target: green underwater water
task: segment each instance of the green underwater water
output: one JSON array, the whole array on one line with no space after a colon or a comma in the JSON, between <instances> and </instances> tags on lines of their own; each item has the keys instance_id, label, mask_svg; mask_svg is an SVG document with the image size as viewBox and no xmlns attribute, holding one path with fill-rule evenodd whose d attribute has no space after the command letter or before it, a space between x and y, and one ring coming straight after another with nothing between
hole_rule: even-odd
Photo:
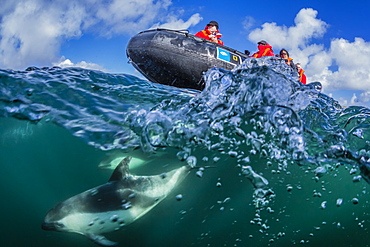
<instances>
[{"instance_id":1,"label":"green underwater water","mask_svg":"<svg viewBox=\"0 0 370 247\"><path fill-rule=\"evenodd\" d=\"M275 246L293 246L297 245L318 246L368 246L367 240L370 226L368 185L365 181L353 182L348 167L342 165L316 182L312 174L296 164L289 164L289 173L274 174L263 158L258 165L252 166L255 171L264 175L276 196L269 205L274 212L260 211L260 217L269 229L250 223L255 217L256 209L252 202L253 187L249 180L241 175L234 157L223 157L211 168L205 170L202 177L196 176L194 171L162 202L147 214L132 224L116 232L105 234L110 239L119 242L119 246ZM47 211L57 203L69 197L106 182L112 171L97 169L98 164L105 157L105 153L86 144L78 138L73 136L66 130L52 123L40 122L36 124L11 118L0 118L0 153L2 202L0 208L2 222L1 229L2 235L1 246L80 246L96 246L82 235L70 233L47 232L42 230L40 226ZM144 167L135 169L131 172L139 175L146 173L159 174L180 161L173 157L173 164L169 158L159 157ZM339 206L335 205L338 198L343 198L343 203ZM175 200L178 193L184 197L181 201ZM354 197L360 200L356 205L351 202ZM320 207L323 201L327 201L325 210ZM216 155L210 151L206 156L212 157ZM168 150L169 157L176 152ZM314 195L315 191L321 193L321 197ZM291 184L292 190L286 189ZM222 186L217 186L218 181Z\"/></svg>"},{"instance_id":2,"label":"green underwater water","mask_svg":"<svg viewBox=\"0 0 370 247\"><path fill-rule=\"evenodd\" d=\"M131 155L137 160L132 163L131 172L135 175L157 175L182 166L196 157L196 168L161 202L141 218L117 231L105 234L106 238L128 247L187 246L250 246L254 247L275 246L368 246L369 225L370 135L370 110L362 107L343 108L333 99L317 91L314 85L302 85L284 61L273 59L250 59L232 72L215 68L205 73L206 87L202 93L156 85L131 75L118 75L76 68L30 68L25 71L0 70L0 143L1 191L0 216L2 220L1 231L1 246L97 246L81 234L43 231L41 225L47 212L58 203L70 197L107 182L112 173L112 169L98 169L99 165L115 158ZM207 167L201 177L199 167ZM183 199L177 200L176 195L181 195Z\"/></svg>"}]
</instances>

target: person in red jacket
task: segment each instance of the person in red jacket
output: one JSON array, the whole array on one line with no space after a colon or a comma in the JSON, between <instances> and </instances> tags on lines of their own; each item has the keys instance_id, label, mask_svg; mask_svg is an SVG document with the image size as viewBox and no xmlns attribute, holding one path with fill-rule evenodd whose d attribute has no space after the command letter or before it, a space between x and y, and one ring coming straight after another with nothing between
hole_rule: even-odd
<instances>
[{"instance_id":1,"label":"person in red jacket","mask_svg":"<svg viewBox=\"0 0 370 247\"><path fill-rule=\"evenodd\" d=\"M218 30L219 28L218 22L214 21L210 21L204 29L204 30L200 31L194 35L196 36L214 42L221 45L224 45L223 41L221 40L220 39L222 35Z\"/></svg>"},{"instance_id":2,"label":"person in red jacket","mask_svg":"<svg viewBox=\"0 0 370 247\"><path fill-rule=\"evenodd\" d=\"M286 49L282 49L280 52L280 57L285 60L285 63L290 66L293 70L296 70L297 69L295 65L294 64L293 59L289 57L289 53Z\"/></svg>"},{"instance_id":3,"label":"person in red jacket","mask_svg":"<svg viewBox=\"0 0 370 247\"><path fill-rule=\"evenodd\" d=\"M296 66L299 76L299 78L300 82L306 85L306 75L303 73L305 72L302 68L300 63L297 63Z\"/></svg>"},{"instance_id":4,"label":"person in red jacket","mask_svg":"<svg viewBox=\"0 0 370 247\"><path fill-rule=\"evenodd\" d=\"M253 57L258 58L268 56L274 56L273 49L272 51L272 46L268 44L265 40L262 40L257 43L258 45L258 49L259 51L255 53L250 57Z\"/></svg>"}]
</instances>

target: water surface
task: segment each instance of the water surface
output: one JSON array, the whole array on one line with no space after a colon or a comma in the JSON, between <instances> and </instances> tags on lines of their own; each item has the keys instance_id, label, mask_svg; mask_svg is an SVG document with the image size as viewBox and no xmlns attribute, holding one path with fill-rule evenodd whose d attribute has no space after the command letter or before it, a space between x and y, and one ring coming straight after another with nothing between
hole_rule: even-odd
<instances>
[{"instance_id":1,"label":"water surface","mask_svg":"<svg viewBox=\"0 0 370 247\"><path fill-rule=\"evenodd\" d=\"M213 166L204 170L201 177L197 168L160 204L134 223L118 231L106 235L109 239L120 242L120 246L290 246L301 244L312 246L368 246L365 240L369 234L369 200L367 167L369 162L369 109L361 107L341 107L336 100L316 91L313 87L300 84L294 74L279 59L251 59L232 72L214 68L207 73L207 87L202 93L153 84L130 75L105 73L77 68L30 68L25 71L0 70L0 159L2 181L0 190L4 200L1 206L3 240L4 246L95 246L87 238L76 234L43 231L40 226L47 211L57 203L69 197L106 182L113 170L97 168L102 162L130 154L142 161L132 165L132 173L139 175L159 174L196 160L196 166ZM184 197L181 201L175 200L178 193Z\"/></svg>"}]
</instances>

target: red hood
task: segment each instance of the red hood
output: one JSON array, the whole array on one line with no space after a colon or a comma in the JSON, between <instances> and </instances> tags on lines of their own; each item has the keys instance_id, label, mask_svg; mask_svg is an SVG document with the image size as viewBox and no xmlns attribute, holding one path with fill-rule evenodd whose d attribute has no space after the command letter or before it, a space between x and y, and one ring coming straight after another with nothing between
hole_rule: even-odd
<instances>
[{"instance_id":1,"label":"red hood","mask_svg":"<svg viewBox=\"0 0 370 247\"><path fill-rule=\"evenodd\" d=\"M261 50L267 49L268 48L272 49L272 45L271 47L268 43L267 45L258 45L258 49Z\"/></svg>"}]
</instances>

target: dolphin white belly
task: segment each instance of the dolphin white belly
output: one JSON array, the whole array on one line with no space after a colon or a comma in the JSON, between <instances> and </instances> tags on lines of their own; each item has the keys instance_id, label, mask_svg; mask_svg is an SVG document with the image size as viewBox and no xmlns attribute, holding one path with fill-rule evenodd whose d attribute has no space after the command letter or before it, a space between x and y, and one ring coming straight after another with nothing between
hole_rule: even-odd
<instances>
[{"instance_id":1,"label":"dolphin white belly","mask_svg":"<svg viewBox=\"0 0 370 247\"><path fill-rule=\"evenodd\" d=\"M108 183L96 187L74 196L60 203L50 210L46 216L43 223L42 228L46 230L51 230L67 232L75 232L86 236L96 243L103 246L112 246L117 243L108 240L101 234L117 230L133 222L149 211L161 201L184 179L191 169L189 165L178 168L169 172L158 175L150 176L135 176L130 174L128 167L131 157L125 157L114 171Z\"/></svg>"}]
</instances>

